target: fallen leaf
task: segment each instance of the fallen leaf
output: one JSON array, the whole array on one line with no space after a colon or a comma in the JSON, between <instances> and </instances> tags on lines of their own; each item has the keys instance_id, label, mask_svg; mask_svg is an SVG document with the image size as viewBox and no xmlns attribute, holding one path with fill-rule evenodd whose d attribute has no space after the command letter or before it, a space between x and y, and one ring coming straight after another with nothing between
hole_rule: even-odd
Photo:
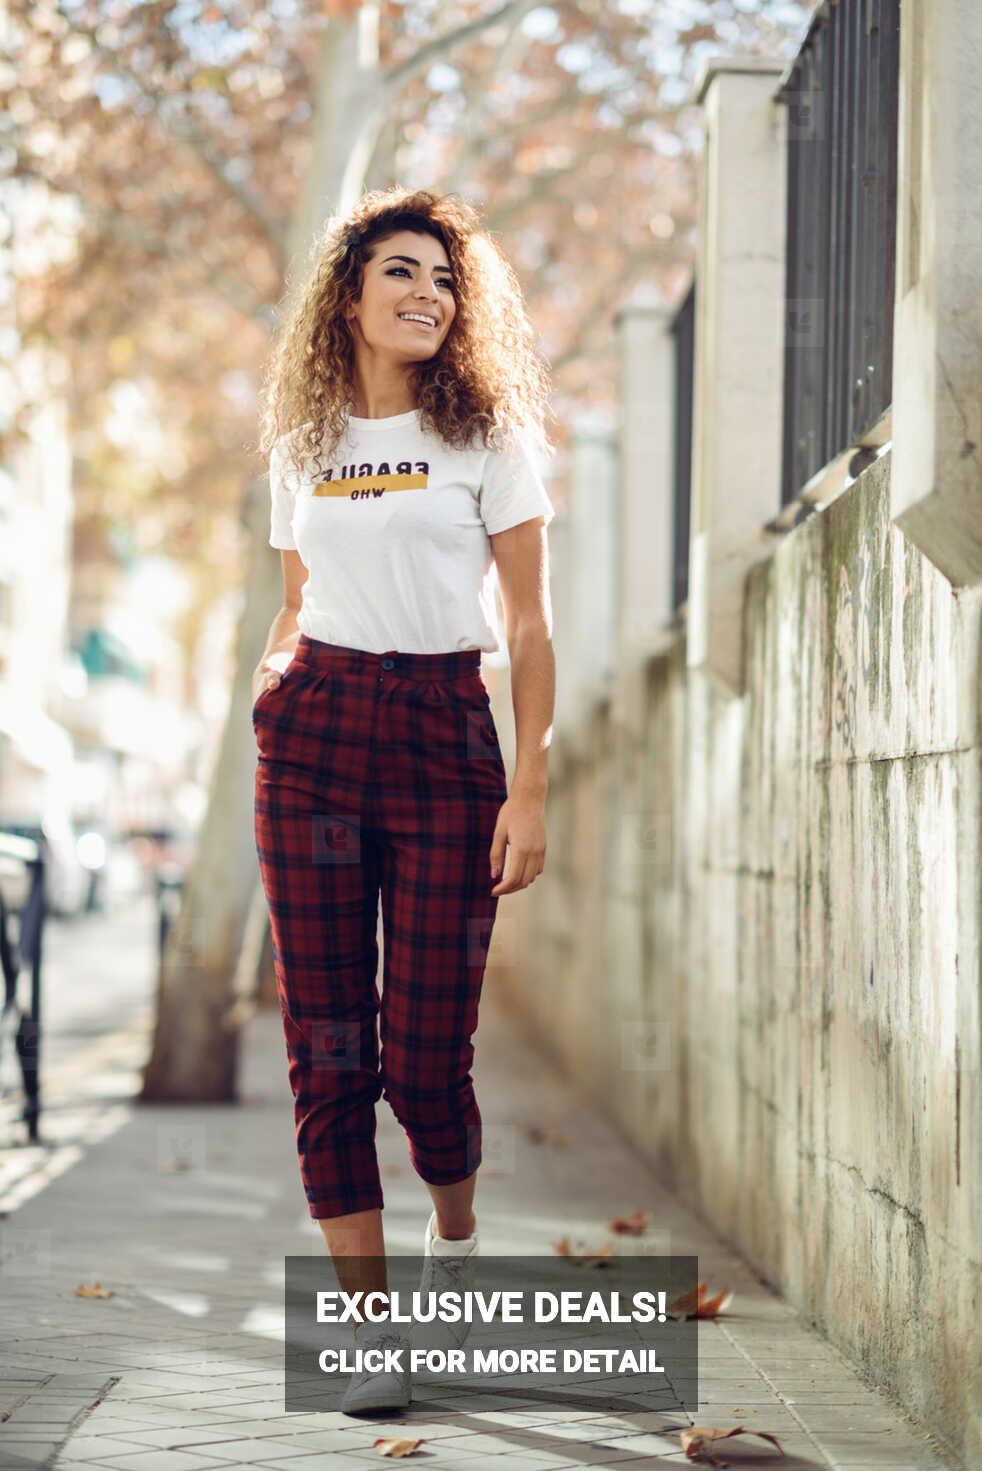
<instances>
[{"instance_id":1,"label":"fallen leaf","mask_svg":"<svg viewBox=\"0 0 982 1471\"><path fill-rule=\"evenodd\" d=\"M114 1295L113 1290L102 1288L100 1283L96 1282L95 1284L81 1284L75 1288L75 1294L85 1298L108 1298Z\"/></svg>"},{"instance_id":2,"label":"fallen leaf","mask_svg":"<svg viewBox=\"0 0 982 1471\"><path fill-rule=\"evenodd\" d=\"M618 1234L626 1234L641 1235L650 1217L650 1212L638 1209L628 1218L615 1217L608 1223L608 1228Z\"/></svg>"},{"instance_id":3,"label":"fallen leaf","mask_svg":"<svg viewBox=\"0 0 982 1471\"><path fill-rule=\"evenodd\" d=\"M728 1465L726 1461L713 1456L706 1447L706 1443L741 1434L749 1434L759 1436L773 1443L782 1454L784 1453L776 1437L769 1433L738 1426L723 1430L713 1427L690 1426L680 1431L681 1445L687 1459L692 1459L704 1454L714 1465L724 1467Z\"/></svg>"},{"instance_id":4,"label":"fallen leaf","mask_svg":"<svg viewBox=\"0 0 982 1471\"><path fill-rule=\"evenodd\" d=\"M696 1317L713 1317L726 1310L733 1297L732 1291L724 1290L715 1297L709 1300L703 1300L700 1304Z\"/></svg>"},{"instance_id":5,"label":"fallen leaf","mask_svg":"<svg viewBox=\"0 0 982 1471\"><path fill-rule=\"evenodd\" d=\"M383 1456L401 1458L412 1454L424 1443L424 1439L389 1438L379 1438L373 1444L373 1448L377 1449L379 1454Z\"/></svg>"},{"instance_id":6,"label":"fallen leaf","mask_svg":"<svg viewBox=\"0 0 982 1471\"><path fill-rule=\"evenodd\" d=\"M706 1281L698 1282L697 1287L682 1295L667 1306L667 1313L672 1316L693 1317L701 1318L713 1317L726 1309L733 1297L732 1291L725 1290L710 1300L705 1295Z\"/></svg>"}]
</instances>

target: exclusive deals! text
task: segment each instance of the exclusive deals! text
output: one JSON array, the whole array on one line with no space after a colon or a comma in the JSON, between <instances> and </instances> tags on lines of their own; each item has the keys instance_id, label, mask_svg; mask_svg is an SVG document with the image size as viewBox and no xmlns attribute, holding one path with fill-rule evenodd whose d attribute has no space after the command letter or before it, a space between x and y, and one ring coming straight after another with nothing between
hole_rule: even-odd
<instances>
[{"instance_id":1,"label":"exclusive deals! text","mask_svg":"<svg viewBox=\"0 0 982 1471\"><path fill-rule=\"evenodd\" d=\"M396 1324L482 1322L554 1324L624 1323L647 1324L666 1321L666 1291L634 1291L627 1306L621 1304L621 1292L538 1291L531 1294L531 1316L526 1315L526 1294L520 1291L412 1293L409 1312L402 1308L399 1293L327 1291L316 1292L316 1319L319 1324L340 1324L364 1320ZM426 1368L437 1372L522 1373L586 1372L615 1374L663 1372L654 1348L556 1348L550 1347L443 1349L410 1348L410 1369ZM322 1373L347 1373L367 1367L370 1371L400 1369L404 1355L402 1348L323 1348L317 1359Z\"/></svg>"}]
</instances>

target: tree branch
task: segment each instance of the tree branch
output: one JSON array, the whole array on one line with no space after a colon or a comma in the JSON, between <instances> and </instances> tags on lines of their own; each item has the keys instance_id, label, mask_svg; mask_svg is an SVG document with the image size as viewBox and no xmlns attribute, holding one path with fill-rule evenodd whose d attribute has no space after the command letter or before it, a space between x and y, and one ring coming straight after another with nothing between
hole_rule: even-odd
<instances>
[{"instance_id":1,"label":"tree branch","mask_svg":"<svg viewBox=\"0 0 982 1471\"><path fill-rule=\"evenodd\" d=\"M560 355L549 364L551 374L556 375L575 361L596 350L594 340L609 329L610 290L601 288L587 308L579 314L579 326ZM648 273L654 266L678 263L677 251L669 247L644 247L626 253L623 261L618 267L617 278L619 286L625 286Z\"/></svg>"},{"instance_id":2,"label":"tree branch","mask_svg":"<svg viewBox=\"0 0 982 1471\"><path fill-rule=\"evenodd\" d=\"M454 160L442 185L447 192L460 191L472 161L478 157L484 137L482 128L490 112L491 83L506 67L513 72L519 71L522 54L529 47L530 39L521 32L520 27L524 12L516 12L510 24L504 43L495 53L491 64L469 82L466 91L472 104L467 111L465 124L467 138Z\"/></svg>"},{"instance_id":3,"label":"tree branch","mask_svg":"<svg viewBox=\"0 0 982 1471\"><path fill-rule=\"evenodd\" d=\"M74 190L57 184L40 171L19 163L12 170L10 177L32 179L43 183L51 192L74 199L86 217L95 223L109 239L120 240L147 253L193 269L197 276L241 316L268 332L265 314L268 305L254 296L249 301L243 292L241 281L209 263L199 254L192 254L176 249L166 238L141 226L130 217L94 204Z\"/></svg>"},{"instance_id":4,"label":"tree branch","mask_svg":"<svg viewBox=\"0 0 982 1471\"><path fill-rule=\"evenodd\" d=\"M381 73L380 80L382 85L390 94L418 75L456 46L471 40L499 24L519 24L526 14L541 4L543 0L508 0L497 9L467 22L423 44L410 56ZM553 9L565 8L571 0L553 0Z\"/></svg>"},{"instance_id":5,"label":"tree branch","mask_svg":"<svg viewBox=\"0 0 982 1471\"><path fill-rule=\"evenodd\" d=\"M581 169L590 159L630 140L630 131L638 122L649 119L653 114L644 112L626 117L621 127L596 135L566 163L529 176L527 188L519 195L506 201L486 217L488 228L497 230L507 223L509 219L529 205L538 202L545 194L549 193L565 178Z\"/></svg>"},{"instance_id":6,"label":"tree branch","mask_svg":"<svg viewBox=\"0 0 982 1471\"><path fill-rule=\"evenodd\" d=\"M284 267L285 247L283 228L266 210L258 199L242 185L228 177L222 162L206 139L192 126L180 127L165 116L164 105L168 99L148 89L139 76L128 64L99 41L96 31L77 20L73 13L59 4L56 12L73 33L86 38L101 59L111 66L118 75L130 83L149 104L159 125L170 137L194 154L226 192L230 194L260 228L281 274Z\"/></svg>"}]
</instances>

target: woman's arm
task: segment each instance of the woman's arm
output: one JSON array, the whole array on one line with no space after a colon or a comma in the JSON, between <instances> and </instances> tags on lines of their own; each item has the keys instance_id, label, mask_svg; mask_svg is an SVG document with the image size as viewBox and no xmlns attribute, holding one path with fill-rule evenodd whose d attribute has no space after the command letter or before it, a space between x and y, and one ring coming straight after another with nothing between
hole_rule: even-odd
<instances>
[{"instance_id":1,"label":"woman's arm","mask_svg":"<svg viewBox=\"0 0 982 1471\"><path fill-rule=\"evenodd\" d=\"M547 766L555 699L555 662L552 641L552 615L549 588L548 543L544 518L539 516L490 537L504 607L516 736L516 762L508 800L502 807L491 850L492 877L500 875L508 842L508 872L491 893L502 894L526 887L543 870L546 841L544 810L548 783Z\"/></svg>"},{"instance_id":2,"label":"woman's arm","mask_svg":"<svg viewBox=\"0 0 982 1471\"><path fill-rule=\"evenodd\" d=\"M302 601L302 587L310 576L296 549L280 549L284 586L284 601L272 622L264 651L253 677L252 690L254 703L263 690L274 687L279 683L281 674L294 655L299 637L298 617Z\"/></svg>"}]
</instances>

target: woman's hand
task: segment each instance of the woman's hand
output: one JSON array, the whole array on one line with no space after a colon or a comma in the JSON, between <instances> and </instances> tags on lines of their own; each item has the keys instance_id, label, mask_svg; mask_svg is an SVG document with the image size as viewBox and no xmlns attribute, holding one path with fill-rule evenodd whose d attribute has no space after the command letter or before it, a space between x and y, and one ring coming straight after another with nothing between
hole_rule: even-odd
<instances>
[{"instance_id":1,"label":"woman's hand","mask_svg":"<svg viewBox=\"0 0 982 1471\"><path fill-rule=\"evenodd\" d=\"M499 810L490 852L491 878L498 878L504 866L506 843L508 848L507 871L490 892L496 896L526 888L543 869L546 846L545 797L513 791Z\"/></svg>"},{"instance_id":2,"label":"woman's hand","mask_svg":"<svg viewBox=\"0 0 982 1471\"><path fill-rule=\"evenodd\" d=\"M276 688L279 684L282 677L280 671L263 662L258 667L253 676L252 685L252 698L254 706L261 694L266 690Z\"/></svg>"}]
</instances>

